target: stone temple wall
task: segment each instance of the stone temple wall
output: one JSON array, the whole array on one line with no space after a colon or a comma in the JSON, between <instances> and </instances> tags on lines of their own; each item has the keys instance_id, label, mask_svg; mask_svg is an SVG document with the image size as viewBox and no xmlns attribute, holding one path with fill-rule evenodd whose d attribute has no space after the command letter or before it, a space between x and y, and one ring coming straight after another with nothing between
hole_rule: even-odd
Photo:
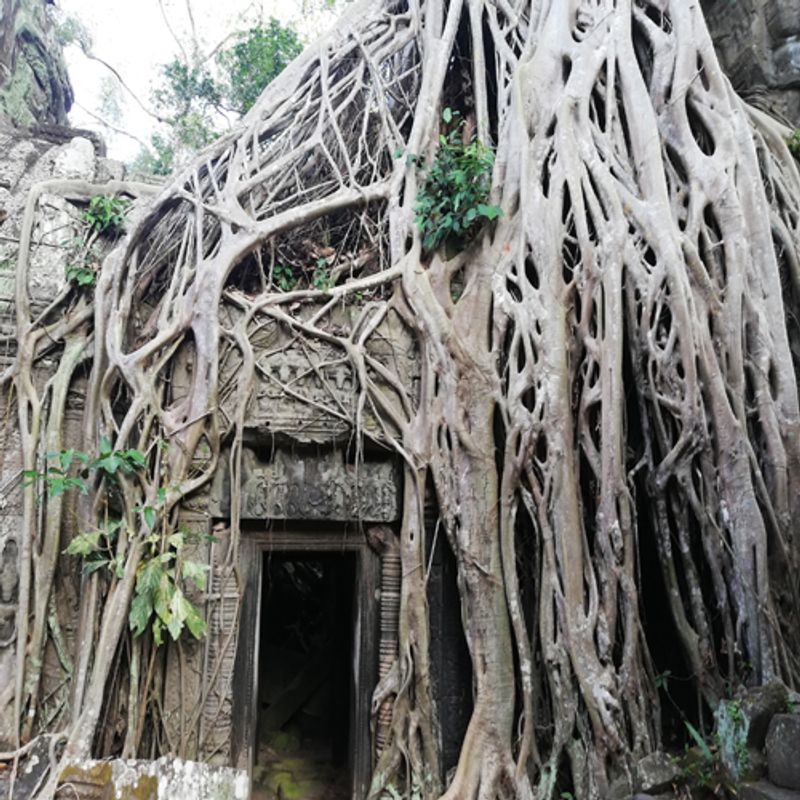
<instances>
[{"instance_id":1,"label":"stone temple wall","mask_svg":"<svg viewBox=\"0 0 800 800\"><path fill-rule=\"evenodd\" d=\"M76 137L60 145L27 134L0 121L0 281L0 374L12 364L16 354L15 274L23 214L30 190L39 182L52 179L77 179L99 183L122 177L123 166L98 156L96 144L86 138ZM2 409L0 413L0 749L14 737L8 697L14 686L17 600L19 591L19 559L22 545L20 533L22 519L21 490L22 483L20 441L16 412L7 395L1 393ZM54 194L41 197L34 223L31 253L31 276L28 287L33 312L40 310L63 288L65 280L65 253L81 228L82 207ZM72 394L66 418L65 438L79 440L80 424L79 391ZM75 581L63 580L59 588L59 598L65 608L78 607ZM44 363L37 380L44 382L57 364L53 361ZM65 635L69 638L72 622L65 613Z\"/></svg>"},{"instance_id":2,"label":"stone temple wall","mask_svg":"<svg viewBox=\"0 0 800 800\"><path fill-rule=\"evenodd\" d=\"M800 127L800 0L702 0L703 8L721 61L735 89L754 104L783 118L793 128Z\"/></svg>"}]
</instances>

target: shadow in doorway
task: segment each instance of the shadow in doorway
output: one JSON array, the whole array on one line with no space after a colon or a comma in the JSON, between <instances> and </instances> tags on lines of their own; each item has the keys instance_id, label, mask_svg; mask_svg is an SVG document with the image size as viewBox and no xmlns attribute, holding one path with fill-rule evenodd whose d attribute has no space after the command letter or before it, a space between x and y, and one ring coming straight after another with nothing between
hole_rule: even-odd
<instances>
[{"instance_id":1,"label":"shadow in doorway","mask_svg":"<svg viewBox=\"0 0 800 800\"><path fill-rule=\"evenodd\" d=\"M299 798L306 800L350 800L352 780L351 725L351 666L355 634L353 627L355 556L351 553L266 553L264 557L258 672L258 708L256 762L253 777L253 799L260 800Z\"/></svg>"}]
</instances>

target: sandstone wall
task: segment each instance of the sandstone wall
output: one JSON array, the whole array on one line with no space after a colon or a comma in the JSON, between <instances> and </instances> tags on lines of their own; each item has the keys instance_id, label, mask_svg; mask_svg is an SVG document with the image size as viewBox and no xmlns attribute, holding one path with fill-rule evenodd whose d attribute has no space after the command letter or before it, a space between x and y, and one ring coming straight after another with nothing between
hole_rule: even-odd
<instances>
[{"instance_id":1,"label":"sandstone wall","mask_svg":"<svg viewBox=\"0 0 800 800\"><path fill-rule=\"evenodd\" d=\"M722 63L737 91L754 104L784 118L793 128L800 127L800 0L701 0Z\"/></svg>"}]
</instances>

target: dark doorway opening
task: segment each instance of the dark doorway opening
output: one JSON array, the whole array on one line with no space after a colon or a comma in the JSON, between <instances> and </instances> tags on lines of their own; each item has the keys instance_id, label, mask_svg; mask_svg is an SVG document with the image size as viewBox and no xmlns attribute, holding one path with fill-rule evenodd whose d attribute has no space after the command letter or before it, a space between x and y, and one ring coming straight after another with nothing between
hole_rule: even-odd
<instances>
[{"instance_id":1,"label":"dark doorway opening","mask_svg":"<svg viewBox=\"0 0 800 800\"><path fill-rule=\"evenodd\" d=\"M306 800L351 800L352 782L353 676L356 561L354 553L268 552L264 552L258 659L258 702L253 797L259 800L296 797Z\"/></svg>"}]
</instances>

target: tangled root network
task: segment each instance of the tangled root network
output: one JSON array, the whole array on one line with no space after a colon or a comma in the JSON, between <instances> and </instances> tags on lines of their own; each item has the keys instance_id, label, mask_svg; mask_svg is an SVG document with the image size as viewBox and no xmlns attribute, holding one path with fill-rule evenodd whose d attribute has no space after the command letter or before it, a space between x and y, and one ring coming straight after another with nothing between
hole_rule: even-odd
<instances>
[{"instance_id":1,"label":"tangled root network","mask_svg":"<svg viewBox=\"0 0 800 800\"><path fill-rule=\"evenodd\" d=\"M362 445L368 438L395 452L404 470L404 515L399 539L403 573L398 660L376 691L376 703L392 702L391 731L375 767L372 792L451 800L607 796L610 780L661 744L658 681L665 651L678 651L696 707L714 709L730 685L797 679L800 482L797 301L800 293L800 176L779 125L741 102L720 70L699 4L680 0L372 0L357 4L329 36L308 50L273 83L238 128L206 150L160 194L125 240L105 261L91 305L73 303L47 338L24 329L15 381L30 461L41 429L61 430L59 403L42 404L29 377L54 337L65 345L58 379L68 383L81 360L91 361L85 411L87 436L150 453L146 472L126 485L123 501L128 512L170 486L162 515L172 520L182 498L210 480L223 444L231 450L232 495L240 493L242 435L248 403L259 374L255 350L270 331L280 330L311 352L333 349L357 378L352 412L332 408ZM437 710L431 686L424 507L432 485L442 529L456 558L464 633L472 662L474 705L456 770L443 782ZM460 112L464 132L495 152L487 204L503 212L431 251L414 220L428 170L453 125L445 108ZM94 632L95 656L72 710L66 753L88 753L114 669L146 531L133 531L120 547L125 561ZM414 341L421 374L412 383L387 368L371 347L379 326L394 317ZM178 398L169 389L176 359L191 352L191 387ZM308 270L320 253L327 260L323 286ZM18 709L36 708L27 683L17 693ZM44 526L30 504L27 526Z\"/></svg>"}]
</instances>

